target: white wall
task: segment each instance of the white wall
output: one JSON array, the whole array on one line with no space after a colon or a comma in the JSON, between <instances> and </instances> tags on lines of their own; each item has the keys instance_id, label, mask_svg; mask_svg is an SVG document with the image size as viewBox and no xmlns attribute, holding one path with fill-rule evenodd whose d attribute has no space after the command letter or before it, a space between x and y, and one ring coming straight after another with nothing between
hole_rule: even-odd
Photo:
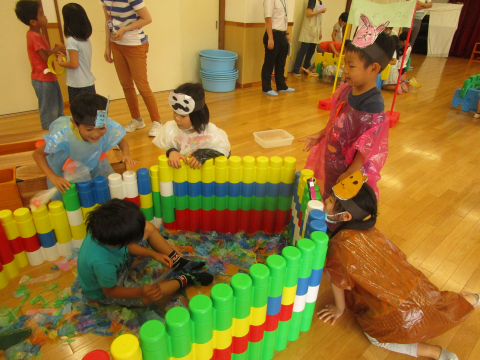
<instances>
[{"instance_id":1,"label":"white wall","mask_svg":"<svg viewBox=\"0 0 480 360\"><path fill-rule=\"evenodd\" d=\"M218 47L218 31L215 27L218 16L218 0L144 0L154 21L144 29L149 38L150 45L147 62L147 66L150 85L154 92L172 89L185 81L198 81L199 63L198 50ZM31 71L26 48L26 32L29 28L17 19L13 10L17 0L0 0L0 10L4 15L0 24L0 41L3 49L9 49L8 55L0 57L0 67L2 71L0 77L0 115L38 109L37 99L31 84L30 75ZM90 39L93 48L92 71L97 79L96 84L97 92L103 95L110 95L111 99L124 98L113 64L105 63L103 57L105 46L105 21L102 8L97 0L75 0L85 8L93 27L93 33ZM66 4L70 0L59 0L59 11ZM49 22L53 23L57 20L48 16ZM54 0L42 0L45 2Z\"/></svg>"},{"instance_id":2,"label":"white wall","mask_svg":"<svg viewBox=\"0 0 480 360\"><path fill-rule=\"evenodd\" d=\"M3 15L0 24L0 43L3 50L3 56L0 56L0 114L5 114L22 111L38 109L37 99L32 86L30 77L31 69L27 54L26 43L26 34L28 27L17 19L14 11L16 0L0 0L0 11ZM4 51L8 48L8 52Z\"/></svg>"},{"instance_id":3,"label":"white wall","mask_svg":"<svg viewBox=\"0 0 480 360\"><path fill-rule=\"evenodd\" d=\"M247 0L225 0L225 20L227 21L243 23L247 23L246 18L246 12Z\"/></svg>"},{"instance_id":4,"label":"white wall","mask_svg":"<svg viewBox=\"0 0 480 360\"><path fill-rule=\"evenodd\" d=\"M244 23L264 23L263 0L226 0L225 8L225 20L228 21ZM295 7L295 3L302 0L287 0L287 9L289 23L294 21Z\"/></svg>"},{"instance_id":5,"label":"white wall","mask_svg":"<svg viewBox=\"0 0 480 360\"><path fill-rule=\"evenodd\" d=\"M41 0L44 13L46 15L47 19L50 23L54 23L57 22L56 19L56 12L54 2L53 0Z\"/></svg>"},{"instance_id":6,"label":"white wall","mask_svg":"<svg viewBox=\"0 0 480 360\"><path fill-rule=\"evenodd\" d=\"M200 68L200 62L199 51L206 49L218 49L218 32L219 4L219 0L201 0L201 2L194 0L176 0L181 4L180 9L181 17L184 17L190 21L182 22L181 37L181 67L179 70L181 74L181 82L199 82L200 78L199 74ZM176 83L174 87L180 84Z\"/></svg>"}]
</instances>

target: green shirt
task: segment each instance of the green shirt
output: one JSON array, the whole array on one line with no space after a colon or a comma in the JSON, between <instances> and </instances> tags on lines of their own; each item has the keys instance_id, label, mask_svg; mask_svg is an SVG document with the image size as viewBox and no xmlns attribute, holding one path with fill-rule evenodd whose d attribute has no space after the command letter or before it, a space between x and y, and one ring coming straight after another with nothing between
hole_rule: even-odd
<instances>
[{"instance_id":1,"label":"green shirt","mask_svg":"<svg viewBox=\"0 0 480 360\"><path fill-rule=\"evenodd\" d=\"M88 233L82 244L79 252L77 268L79 281L82 289L82 293L88 298L94 300L101 300L106 297L101 287L109 288L117 285L117 277L120 271L128 259L128 247L111 247L99 243L93 239L90 233Z\"/></svg>"}]
</instances>

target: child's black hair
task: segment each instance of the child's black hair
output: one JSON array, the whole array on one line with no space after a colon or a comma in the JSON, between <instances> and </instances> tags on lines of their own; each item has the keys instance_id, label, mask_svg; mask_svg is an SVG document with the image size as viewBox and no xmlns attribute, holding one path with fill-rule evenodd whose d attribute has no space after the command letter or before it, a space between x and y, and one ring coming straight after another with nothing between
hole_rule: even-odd
<instances>
[{"instance_id":1,"label":"child's black hair","mask_svg":"<svg viewBox=\"0 0 480 360\"><path fill-rule=\"evenodd\" d=\"M365 182L362 187L358 193L353 199L354 203L363 210L367 212L370 216L370 218L366 220L359 220L353 219L343 224L336 229L330 237L332 238L340 231L345 229L362 230L366 230L371 228L375 226L378 212L376 195L373 189ZM346 211L339 200L335 197L334 212L338 213Z\"/></svg>"},{"instance_id":2,"label":"child's black hair","mask_svg":"<svg viewBox=\"0 0 480 360\"><path fill-rule=\"evenodd\" d=\"M399 36L399 40L402 41L406 42L408 36L408 32L406 31L402 32Z\"/></svg>"},{"instance_id":3,"label":"child's black hair","mask_svg":"<svg viewBox=\"0 0 480 360\"><path fill-rule=\"evenodd\" d=\"M40 3L35 0L19 0L16 4L15 8L15 12L18 19L23 23L28 26L30 26L30 20L37 20L38 14L38 10L41 6Z\"/></svg>"},{"instance_id":4,"label":"child's black hair","mask_svg":"<svg viewBox=\"0 0 480 360\"><path fill-rule=\"evenodd\" d=\"M146 219L143 213L135 203L125 200L113 199L106 202L88 214L86 221L86 226L87 230L91 235L94 240L102 244L115 247L123 247L135 242L139 242L144 237L145 223Z\"/></svg>"},{"instance_id":5,"label":"child's black hair","mask_svg":"<svg viewBox=\"0 0 480 360\"><path fill-rule=\"evenodd\" d=\"M341 20L346 23L348 20L349 14L348 12L344 12L340 15L339 20Z\"/></svg>"},{"instance_id":6,"label":"child's black hair","mask_svg":"<svg viewBox=\"0 0 480 360\"><path fill-rule=\"evenodd\" d=\"M69 3L62 8L62 12L64 21L64 33L66 37L72 37L77 40L82 41L87 41L92 33L92 26L90 21L83 7L76 3Z\"/></svg>"},{"instance_id":7,"label":"child's black hair","mask_svg":"<svg viewBox=\"0 0 480 360\"><path fill-rule=\"evenodd\" d=\"M396 46L395 42L391 36L383 32L378 35L375 42L385 53L389 59L392 59ZM369 55L362 49L356 46L351 42L346 48L346 52L351 52L356 53L363 62L365 69L375 63L374 59ZM381 67L380 72L384 70L384 67Z\"/></svg>"},{"instance_id":8,"label":"child's black hair","mask_svg":"<svg viewBox=\"0 0 480 360\"><path fill-rule=\"evenodd\" d=\"M70 110L72 114L73 119L77 125L84 124L85 117L96 117L98 110L105 110L107 105L108 100L103 96L97 94L89 93L80 93L73 99L70 105Z\"/></svg>"},{"instance_id":9,"label":"child's black hair","mask_svg":"<svg viewBox=\"0 0 480 360\"><path fill-rule=\"evenodd\" d=\"M194 129L198 133L204 131L209 122L209 111L206 103L201 110L196 111L189 114L190 120ZM194 102L200 101L205 98L205 92L202 85L197 83L185 83L176 88L174 92L186 94L190 96L196 101Z\"/></svg>"}]
</instances>

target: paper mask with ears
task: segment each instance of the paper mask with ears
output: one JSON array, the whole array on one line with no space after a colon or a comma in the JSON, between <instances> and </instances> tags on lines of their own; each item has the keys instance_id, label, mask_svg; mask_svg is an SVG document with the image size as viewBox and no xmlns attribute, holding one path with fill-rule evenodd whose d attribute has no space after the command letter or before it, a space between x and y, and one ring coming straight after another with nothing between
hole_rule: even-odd
<instances>
[{"instance_id":1,"label":"paper mask with ears","mask_svg":"<svg viewBox=\"0 0 480 360\"><path fill-rule=\"evenodd\" d=\"M371 22L366 15L362 14L360 16L360 23L361 25L355 36L354 41L353 39L352 44L360 48L364 48L368 46L373 44L380 33L387 27L390 22L388 21L376 27Z\"/></svg>"},{"instance_id":2,"label":"paper mask with ears","mask_svg":"<svg viewBox=\"0 0 480 360\"><path fill-rule=\"evenodd\" d=\"M176 113L183 116L188 115L195 111L201 110L205 105L205 98L201 99L202 100L195 101L191 96L173 91L169 92L169 104Z\"/></svg>"}]
</instances>

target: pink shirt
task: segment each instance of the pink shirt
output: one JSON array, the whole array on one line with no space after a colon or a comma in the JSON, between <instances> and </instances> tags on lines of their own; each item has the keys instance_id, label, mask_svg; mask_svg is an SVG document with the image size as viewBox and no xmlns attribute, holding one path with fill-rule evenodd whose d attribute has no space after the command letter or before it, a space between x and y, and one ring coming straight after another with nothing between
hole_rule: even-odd
<instances>
[{"instance_id":1,"label":"pink shirt","mask_svg":"<svg viewBox=\"0 0 480 360\"><path fill-rule=\"evenodd\" d=\"M52 82L57 80L57 76L55 74L51 73L44 74L44 70L48 68L47 62L42 59L38 51L43 49L50 50L51 48L48 43L45 37L41 34L34 32L36 31L28 30L27 33L27 49L30 62L32 69L31 78L35 80Z\"/></svg>"}]
</instances>

